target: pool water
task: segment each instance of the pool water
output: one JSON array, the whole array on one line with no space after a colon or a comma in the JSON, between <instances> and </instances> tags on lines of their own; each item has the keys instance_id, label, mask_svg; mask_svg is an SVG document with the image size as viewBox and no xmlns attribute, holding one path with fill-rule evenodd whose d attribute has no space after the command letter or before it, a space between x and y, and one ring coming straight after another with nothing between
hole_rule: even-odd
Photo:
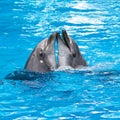
<instances>
[{"instance_id":1,"label":"pool water","mask_svg":"<svg viewBox=\"0 0 120 120\"><path fill-rule=\"evenodd\" d=\"M70 1L68 0L64 1L56 0L45 0L43 1L39 0L33 1L35 0L1 0L0 3L0 68L0 120L47 120L45 119L64 120L76 119L83 120L97 120L116 119L120 119L120 46L120 1L116 0L99 1L95 0L86 0L82 1L74 0ZM78 45L82 54L88 63L88 67L80 70L72 70L68 69L64 71L60 69L49 73L44 74L30 73L23 70L25 64L28 57L36 45L43 39L49 37L50 34L56 31L60 31L63 29L67 30L68 34L73 38Z\"/></svg>"}]
</instances>

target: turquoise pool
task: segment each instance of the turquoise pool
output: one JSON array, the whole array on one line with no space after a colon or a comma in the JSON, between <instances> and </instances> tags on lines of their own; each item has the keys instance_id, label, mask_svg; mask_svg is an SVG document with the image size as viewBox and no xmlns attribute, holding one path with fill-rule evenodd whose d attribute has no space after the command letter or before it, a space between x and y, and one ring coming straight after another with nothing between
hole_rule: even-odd
<instances>
[{"instance_id":1,"label":"turquoise pool","mask_svg":"<svg viewBox=\"0 0 120 120\"><path fill-rule=\"evenodd\" d=\"M95 120L120 119L120 1L116 0L99 1L95 0L80 0L82 1L75 0L71 1L49 0L40 1L42 0L1 0L0 3L0 68L0 120L48 120L77 120L75 119L84 120ZM62 29L66 29L70 36L75 40L88 64L89 65L86 69L82 69L78 71L70 70L63 71L59 70L45 74L40 74L25 72L23 69L27 59L35 46L43 39L47 37L52 33L56 31L61 31ZM4 78L9 74L9 80Z\"/></svg>"}]
</instances>

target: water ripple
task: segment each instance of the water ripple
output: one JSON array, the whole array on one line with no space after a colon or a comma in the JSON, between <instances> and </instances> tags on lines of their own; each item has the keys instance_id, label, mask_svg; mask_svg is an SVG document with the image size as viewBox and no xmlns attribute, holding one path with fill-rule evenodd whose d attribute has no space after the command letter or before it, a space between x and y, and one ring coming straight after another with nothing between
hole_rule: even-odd
<instances>
[{"instance_id":1,"label":"water ripple","mask_svg":"<svg viewBox=\"0 0 120 120\"><path fill-rule=\"evenodd\" d=\"M55 0L46 0L42 1L38 0L34 1L34 0L29 1L27 0L5 0L7 1L1 0L0 3L0 19L0 58L1 62L0 63L0 116L1 120L8 119L12 119L14 120L19 119L23 120L24 119L44 119L78 119L85 120L92 119L90 120L99 119L120 119L120 98L119 94L120 80L120 71L119 73L120 59L119 51L120 45L120 38L119 34L120 28L120 20L119 16L120 12L119 0L103 1L97 1L93 0L89 1L83 1L75 0L71 1L67 0L65 1ZM22 69L29 55L35 46L43 39L47 37L52 33L56 31L61 31L62 29L66 29L68 33L75 41L78 45L82 54L86 60L89 66L87 68L79 70L73 70L69 68L62 68L55 71L49 74L37 74L33 73L26 74L24 70L19 71L18 68ZM8 74L8 80L3 78Z\"/></svg>"}]
</instances>

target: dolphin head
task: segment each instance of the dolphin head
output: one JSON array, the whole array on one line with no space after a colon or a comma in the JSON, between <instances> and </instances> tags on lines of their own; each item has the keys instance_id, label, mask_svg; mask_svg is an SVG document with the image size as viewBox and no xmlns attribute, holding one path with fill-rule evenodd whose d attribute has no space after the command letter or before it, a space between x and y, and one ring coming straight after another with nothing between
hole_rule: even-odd
<instances>
[{"instance_id":1,"label":"dolphin head","mask_svg":"<svg viewBox=\"0 0 120 120\"><path fill-rule=\"evenodd\" d=\"M73 68L80 68L82 66L87 66L87 64L83 57L82 56L77 45L69 36L65 30L62 30L62 39L61 36L58 34L57 33L58 45L59 56L58 54L59 67L62 66L69 66Z\"/></svg>"},{"instance_id":2,"label":"dolphin head","mask_svg":"<svg viewBox=\"0 0 120 120\"><path fill-rule=\"evenodd\" d=\"M56 33L55 33L51 35L50 36L49 38L42 41L38 44L31 54L25 66L25 69L28 70L36 72L48 72L56 68L56 64L54 50L54 42L56 38Z\"/></svg>"},{"instance_id":3,"label":"dolphin head","mask_svg":"<svg viewBox=\"0 0 120 120\"><path fill-rule=\"evenodd\" d=\"M53 70L59 67L64 66L62 67L69 66L75 69L79 68L78 69L82 66L87 66L87 64L83 57L82 56L76 43L70 37L65 30L62 30L62 38L59 33L57 33L51 34L49 38L41 41L35 48L32 52L26 63L25 67L23 67L27 70L37 72L48 72ZM55 41L57 39L57 45L56 47ZM56 49L58 50L58 54L54 54L56 53Z\"/></svg>"}]
</instances>

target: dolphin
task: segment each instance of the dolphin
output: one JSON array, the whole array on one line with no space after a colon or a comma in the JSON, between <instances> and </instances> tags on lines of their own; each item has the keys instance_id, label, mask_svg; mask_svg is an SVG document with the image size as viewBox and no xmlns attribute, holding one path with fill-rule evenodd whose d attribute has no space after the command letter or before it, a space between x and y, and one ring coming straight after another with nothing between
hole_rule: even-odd
<instances>
[{"instance_id":1,"label":"dolphin","mask_svg":"<svg viewBox=\"0 0 120 120\"><path fill-rule=\"evenodd\" d=\"M24 68L26 70L34 72L49 72L58 68L62 66L62 67L69 66L75 69L78 69L82 67L83 66L87 66L87 64L85 60L82 56L77 45L74 41L67 33L65 30L62 30L62 38L58 32L51 34L49 38L42 40L34 49L28 59ZM58 55L55 54L56 50L57 48L58 50ZM57 47L56 49L55 43L57 39Z\"/></svg>"},{"instance_id":2,"label":"dolphin","mask_svg":"<svg viewBox=\"0 0 120 120\"><path fill-rule=\"evenodd\" d=\"M54 34L51 34L49 38L42 40L34 49L28 59L24 68L26 70L36 72L49 72L55 69L56 69L56 63L54 49L54 45L57 33L52 33Z\"/></svg>"},{"instance_id":3,"label":"dolphin","mask_svg":"<svg viewBox=\"0 0 120 120\"><path fill-rule=\"evenodd\" d=\"M73 68L74 69L79 69L84 66L87 66L87 64L85 60L82 56L82 54L81 54L77 45L74 41L67 33L65 30L62 30L62 38L59 33L58 35L57 33L58 47L58 61L59 65L58 66L60 67L69 66Z\"/></svg>"}]
</instances>

